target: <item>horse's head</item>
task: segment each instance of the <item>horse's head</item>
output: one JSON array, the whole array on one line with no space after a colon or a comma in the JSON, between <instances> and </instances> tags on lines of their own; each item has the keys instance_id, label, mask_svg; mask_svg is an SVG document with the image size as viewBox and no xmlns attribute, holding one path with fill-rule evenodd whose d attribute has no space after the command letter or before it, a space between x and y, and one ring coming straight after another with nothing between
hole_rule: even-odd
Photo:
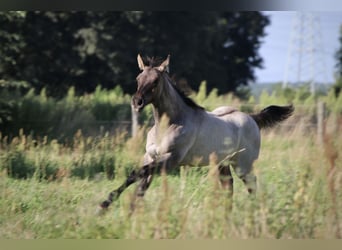
<instances>
[{"instance_id":1,"label":"horse's head","mask_svg":"<svg viewBox=\"0 0 342 250\"><path fill-rule=\"evenodd\" d=\"M154 99L157 91L156 90L161 79L161 73L168 70L169 60L170 56L158 66L153 65L152 63L148 66L145 65L139 53L137 59L139 68L142 72L136 77L137 83L137 89L136 93L132 96L132 104L135 110L139 112L147 105L151 103Z\"/></svg>"}]
</instances>

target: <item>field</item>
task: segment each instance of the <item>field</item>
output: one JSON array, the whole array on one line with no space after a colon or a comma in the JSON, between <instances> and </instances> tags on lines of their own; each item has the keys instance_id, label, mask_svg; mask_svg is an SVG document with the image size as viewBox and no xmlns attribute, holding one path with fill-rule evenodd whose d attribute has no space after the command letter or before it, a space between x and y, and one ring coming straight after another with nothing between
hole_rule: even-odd
<instances>
[{"instance_id":1,"label":"field","mask_svg":"<svg viewBox=\"0 0 342 250\"><path fill-rule=\"evenodd\" d=\"M142 154L145 130L143 128L135 139L129 139L123 134L98 138L87 138L79 134L75 136L73 146L66 147L54 141L35 141L26 136L22 135L9 145L2 143L2 152L12 152L11 157L2 153L2 162L11 161L12 167L20 174L20 167L34 166L33 175L27 178L12 178L10 170L2 170L0 178L0 238L23 239L68 238L157 239L161 238L182 239L191 239L206 238L214 239L239 238L341 238L342 194L342 166L341 162L342 138L340 133L326 139L324 145L318 145L315 130L303 129L303 124L299 123L290 129L278 128L262 132L262 145L260 158L255 164L255 170L258 180L258 192L255 199L250 198L241 180L235 178L233 205L232 211L227 210L227 194L219 186L215 168L194 168L182 167L179 172L166 176L162 174L155 178L144 199L136 201L136 210L130 214L130 205L134 190L134 185L127 190L105 215L100 216L96 215L96 208L109 192L122 182L129 166L134 166ZM96 166L108 162L107 173L96 173ZM110 172L111 159L115 162L115 170ZM76 170L86 169L84 173ZM53 166L57 171L53 173Z\"/></svg>"},{"instance_id":2,"label":"field","mask_svg":"<svg viewBox=\"0 0 342 250\"><path fill-rule=\"evenodd\" d=\"M250 197L243 183L235 176L233 201L228 200L226 191L222 190L219 184L215 163L203 168L182 166L179 171L155 177L144 199L136 200L134 213L130 210L135 185L130 186L103 216L95 214L99 204L107 197L108 193L119 186L131 170L138 167L144 152L144 146L148 125L142 126L134 138L124 129L106 131L108 126L97 130L89 126L110 118L125 119L129 116L129 96L125 96L119 88L108 91L100 88L92 95L76 96L71 88L64 99L56 100L42 92L37 96L31 91L11 104L11 96L7 95L8 102L17 113L8 123L1 123L2 131L7 131L11 136L0 135L0 239L50 239L61 238L84 239L90 238L131 239L235 239L258 238L274 239L311 238L342 238L342 121L342 95L337 98L330 92L315 99L302 89L281 91L277 90L269 94L262 92L257 101L252 97L243 103L229 95L219 97L214 89L207 97L203 83L194 99L208 109L228 103L248 112L273 104L282 105L292 102L296 108L294 116L280 126L262 132L262 141L260 157L255 163L254 170L257 176L258 191L255 198ZM322 134L317 134L317 101L326 102ZM152 117L148 108L141 118L146 121ZM31 124L26 121L39 121Z\"/></svg>"}]
</instances>

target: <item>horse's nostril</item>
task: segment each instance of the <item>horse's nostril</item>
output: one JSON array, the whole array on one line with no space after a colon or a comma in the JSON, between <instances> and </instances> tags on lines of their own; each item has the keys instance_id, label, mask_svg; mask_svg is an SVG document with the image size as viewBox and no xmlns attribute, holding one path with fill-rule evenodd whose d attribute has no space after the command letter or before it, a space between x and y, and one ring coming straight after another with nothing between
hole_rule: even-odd
<instances>
[{"instance_id":1,"label":"horse's nostril","mask_svg":"<svg viewBox=\"0 0 342 250\"><path fill-rule=\"evenodd\" d=\"M137 104L139 107L143 106L144 103L142 98L140 99L138 99Z\"/></svg>"}]
</instances>

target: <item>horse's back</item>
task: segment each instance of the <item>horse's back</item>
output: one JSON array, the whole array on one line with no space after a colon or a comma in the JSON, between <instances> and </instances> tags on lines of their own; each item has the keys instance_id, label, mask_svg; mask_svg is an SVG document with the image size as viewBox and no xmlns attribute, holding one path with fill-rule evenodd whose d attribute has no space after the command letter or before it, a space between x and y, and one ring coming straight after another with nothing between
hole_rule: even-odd
<instances>
[{"instance_id":1,"label":"horse's back","mask_svg":"<svg viewBox=\"0 0 342 250\"><path fill-rule=\"evenodd\" d=\"M218 118L222 120L228 124L234 124L238 128L236 132L240 133L239 134L239 149L244 148L246 148L255 147L259 149L260 143L260 130L258 126L252 117L248 114L237 110L232 111L230 111L234 109L228 106L223 108L230 112L223 115L220 115Z\"/></svg>"},{"instance_id":2,"label":"horse's back","mask_svg":"<svg viewBox=\"0 0 342 250\"><path fill-rule=\"evenodd\" d=\"M185 160L185 163L188 164L191 158L202 157L202 164L208 164L210 154L215 153L219 161L228 156L240 150L249 150L251 158L257 158L259 152L260 142L260 132L254 120L247 114L239 111L232 107L224 106L216 109L203 115L201 120L196 139L193 146L190 150L188 155Z\"/></svg>"},{"instance_id":3,"label":"horse's back","mask_svg":"<svg viewBox=\"0 0 342 250\"><path fill-rule=\"evenodd\" d=\"M214 116L220 120L224 121L227 124L234 124L237 128L238 129L252 129L254 132L259 131L257 125L251 116L245 113L240 111L233 107L229 106L222 106L217 108L212 111L206 113L210 116Z\"/></svg>"},{"instance_id":4,"label":"horse's back","mask_svg":"<svg viewBox=\"0 0 342 250\"><path fill-rule=\"evenodd\" d=\"M221 106L216 108L212 111L207 113L211 114L216 115L216 116L221 117L232 113L236 111L237 111L237 109L231 106Z\"/></svg>"}]
</instances>

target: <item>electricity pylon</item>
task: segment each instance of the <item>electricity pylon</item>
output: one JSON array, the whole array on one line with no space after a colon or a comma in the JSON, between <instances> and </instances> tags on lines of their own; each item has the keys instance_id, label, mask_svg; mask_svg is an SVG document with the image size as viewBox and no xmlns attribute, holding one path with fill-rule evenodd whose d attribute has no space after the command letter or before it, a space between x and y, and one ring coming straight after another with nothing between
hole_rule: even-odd
<instances>
[{"instance_id":1,"label":"electricity pylon","mask_svg":"<svg viewBox=\"0 0 342 250\"><path fill-rule=\"evenodd\" d=\"M319 18L315 13L309 12L296 12L296 13L293 19L292 28L289 46L282 87L284 88L289 87L289 76L294 79L296 84L309 83L310 87L310 91L313 95L316 91L317 77L325 71L325 65L322 54L324 50L321 42L322 38Z\"/></svg>"}]
</instances>

